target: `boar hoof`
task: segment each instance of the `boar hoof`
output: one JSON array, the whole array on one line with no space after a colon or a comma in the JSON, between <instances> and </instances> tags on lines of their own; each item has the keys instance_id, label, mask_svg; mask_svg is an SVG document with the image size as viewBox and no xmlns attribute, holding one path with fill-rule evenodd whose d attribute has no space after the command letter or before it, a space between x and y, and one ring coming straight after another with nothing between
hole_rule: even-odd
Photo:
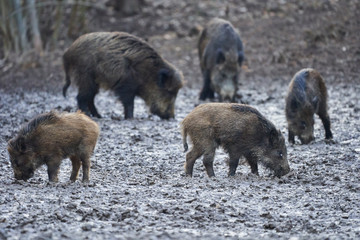
<instances>
[{"instance_id":1,"label":"boar hoof","mask_svg":"<svg viewBox=\"0 0 360 240\"><path fill-rule=\"evenodd\" d=\"M325 139L325 143L328 144L336 144L335 139L334 141L331 137L330 139Z\"/></svg>"}]
</instances>

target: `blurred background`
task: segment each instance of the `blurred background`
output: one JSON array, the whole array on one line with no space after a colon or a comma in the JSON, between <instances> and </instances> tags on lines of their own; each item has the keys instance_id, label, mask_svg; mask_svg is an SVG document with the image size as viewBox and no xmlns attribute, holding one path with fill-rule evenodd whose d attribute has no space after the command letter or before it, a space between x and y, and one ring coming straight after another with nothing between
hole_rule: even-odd
<instances>
[{"instance_id":1,"label":"blurred background","mask_svg":"<svg viewBox=\"0 0 360 240\"><path fill-rule=\"evenodd\" d=\"M201 80L198 55L196 46L199 33L204 25L213 17L219 17L229 20L239 30L245 49L245 58L240 85L266 86L266 91L276 91L276 83L287 84L295 72L305 67L312 67L318 70L329 84L341 82L359 83L360 61L360 1L356 0L341 1L333 0L314 1L280 0L263 1L259 0L230 1L210 0L199 1L187 0L67 0L0 0L0 87L8 91L42 90L59 93L64 82L64 75L62 67L62 54L76 38L85 33L97 31L125 31L147 40L163 57L183 71L187 87L200 88Z\"/></svg>"}]
</instances>

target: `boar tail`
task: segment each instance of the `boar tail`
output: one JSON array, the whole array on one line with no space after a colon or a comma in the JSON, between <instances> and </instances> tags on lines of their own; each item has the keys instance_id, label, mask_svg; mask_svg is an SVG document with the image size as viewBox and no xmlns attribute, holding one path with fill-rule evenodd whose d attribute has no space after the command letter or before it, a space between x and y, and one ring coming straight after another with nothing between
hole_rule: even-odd
<instances>
[{"instance_id":1,"label":"boar tail","mask_svg":"<svg viewBox=\"0 0 360 240\"><path fill-rule=\"evenodd\" d=\"M188 150L187 137L187 133L185 129L183 128L182 132L183 138L183 142L184 152L187 152Z\"/></svg>"},{"instance_id":2,"label":"boar tail","mask_svg":"<svg viewBox=\"0 0 360 240\"><path fill-rule=\"evenodd\" d=\"M66 82L63 88L63 96L66 97L66 93L68 88L70 85L71 84L70 77L67 72L66 74Z\"/></svg>"},{"instance_id":3,"label":"boar tail","mask_svg":"<svg viewBox=\"0 0 360 240\"><path fill-rule=\"evenodd\" d=\"M66 54L64 54L63 59L63 64L65 72L65 85L63 87L63 96L66 97L66 94L67 90L71 83L69 69L70 71L70 67L68 63L68 62L65 57Z\"/></svg>"}]
</instances>

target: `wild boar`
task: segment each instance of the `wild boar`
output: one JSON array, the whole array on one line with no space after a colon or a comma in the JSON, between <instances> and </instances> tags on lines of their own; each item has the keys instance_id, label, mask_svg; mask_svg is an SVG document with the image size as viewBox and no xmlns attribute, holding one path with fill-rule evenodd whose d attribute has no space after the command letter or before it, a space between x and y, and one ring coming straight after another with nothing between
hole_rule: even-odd
<instances>
[{"instance_id":1,"label":"wild boar","mask_svg":"<svg viewBox=\"0 0 360 240\"><path fill-rule=\"evenodd\" d=\"M80 167L82 164L84 182L89 181L90 157L95 147L99 133L99 128L97 124L84 114L79 111L75 113L60 113L52 112L39 115L33 119L20 129L18 135L11 139L8 143L8 149L11 165L14 171L15 178L19 180L27 180L33 176L36 169L42 165L46 164L48 173L49 181L54 182L58 181L58 175L59 169L62 159L70 157L72 164L72 171L70 181L76 181Z\"/></svg>"},{"instance_id":2,"label":"wild boar","mask_svg":"<svg viewBox=\"0 0 360 240\"><path fill-rule=\"evenodd\" d=\"M238 86L238 80L244 56L243 45L238 32L236 31L231 23L222 19L216 18L211 20L201 33L198 43L198 49L201 69L203 77L203 86L200 95L200 100L210 99L214 98L214 91L218 94L220 101L229 101L234 102Z\"/></svg>"},{"instance_id":3,"label":"wild boar","mask_svg":"<svg viewBox=\"0 0 360 240\"><path fill-rule=\"evenodd\" d=\"M99 118L101 117L94 104L94 99L100 88L113 90L124 106L125 119L133 118L134 104L135 95L141 97L150 108L151 113L155 114L164 119L174 118L174 109L176 97L179 90L183 84L183 77L181 72L168 62L161 57L149 44L137 37L127 33L121 32L96 32L80 36L69 48L63 55L63 62L66 78L66 82L63 88L63 95L66 96L67 89L71 83L72 78L78 87L78 91L77 100L79 109L86 113Z\"/></svg>"},{"instance_id":4,"label":"wild boar","mask_svg":"<svg viewBox=\"0 0 360 240\"><path fill-rule=\"evenodd\" d=\"M186 175L191 177L193 172L193 167L196 160L203 155L203 163L206 169L207 175L210 177L214 176L213 163L216 149L221 146L229 155L229 177L234 175L239 162L239 157L244 157L251 168L251 173L258 174L258 163L262 163L266 167L274 171L275 175L279 177L288 173L290 169L287 159L287 151L284 138L281 132L275 128L275 126L254 108L247 105L232 103L209 103L199 105L189 114L185 118L182 122L182 127L183 143L185 152L188 150L187 137L188 134L193 144L192 149L186 154L185 171Z\"/></svg>"},{"instance_id":5,"label":"wild boar","mask_svg":"<svg viewBox=\"0 0 360 240\"><path fill-rule=\"evenodd\" d=\"M288 142L295 144L295 136L298 136L302 144L307 144L313 140L314 140L314 114L316 113L322 121L325 131L325 138L330 141L333 137L330 127L330 119L327 110L327 91L325 83L320 74L316 70L309 68L305 68L296 73L290 83L286 99L286 117L288 125Z\"/></svg>"}]
</instances>

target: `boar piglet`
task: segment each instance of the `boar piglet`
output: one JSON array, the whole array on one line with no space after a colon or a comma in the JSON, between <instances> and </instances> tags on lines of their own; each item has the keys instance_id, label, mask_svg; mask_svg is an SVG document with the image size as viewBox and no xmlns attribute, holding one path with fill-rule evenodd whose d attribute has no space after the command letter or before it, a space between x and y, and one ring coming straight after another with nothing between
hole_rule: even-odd
<instances>
[{"instance_id":1,"label":"boar piglet","mask_svg":"<svg viewBox=\"0 0 360 240\"><path fill-rule=\"evenodd\" d=\"M223 19L215 18L209 22L201 33L198 43L198 49L200 61L200 65L203 77L203 87L200 94L200 100L210 99L214 98L214 91L218 96L220 101L229 101L234 102L238 86L238 80L244 56L243 47L239 34L235 29L231 23Z\"/></svg>"},{"instance_id":2,"label":"boar piglet","mask_svg":"<svg viewBox=\"0 0 360 240\"><path fill-rule=\"evenodd\" d=\"M182 122L182 126L183 144L186 152L188 148L187 139L188 134L193 144L191 151L186 154L185 171L187 176L192 176L194 163L197 159L203 155L203 163L206 169L207 175L210 177L214 176L213 164L216 148L221 147L229 154L229 177L234 175L239 162L239 157L245 157L251 168L251 173L258 174L258 163L262 163L266 167L271 170L279 177L286 174L290 171L289 165L287 159L287 151L283 135L275 126L255 109L247 105L231 103L209 103L199 105L189 114L185 118Z\"/></svg>"},{"instance_id":3,"label":"boar piglet","mask_svg":"<svg viewBox=\"0 0 360 240\"><path fill-rule=\"evenodd\" d=\"M20 129L19 134L8 142L8 150L12 167L14 171L15 178L19 180L26 180L32 177L36 169L45 163L47 166L49 181L56 182L58 179L59 168L62 160L69 157L72 163L72 171L70 181L76 181L81 164L83 169L83 181L89 181L90 157L95 147L99 133L99 128L97 124L84 114L79 111L75 113L60 113L52 112L39 115L33 119Z\"/></svg>"},{"instance_id":4,"label":"boar piglet","mask_svg":"<svg viewBox=\"0 0 360 240\"><path fill-rule=\"evenodd\" d=\"M298 136L302 144L307 144L314 139L313 130L314 132L314 114L316 113L322 121L325 131L325 138L328 140L332 139L333 135L330 129L330 119L327 110L327 91L325 83L323 79L319 73L313 69L307 68L308 69L303 69L296 73L290 83L286 99L286 115L288 126L288 139L290 143L295 143L295 136Z\"/></svg>"},{"instance_id":5,"label":"boar piglet","mask_svg":"<svg viewBox=\"0 0 360 240\"><path fill-rule=\"evenodd\" d=\"M134 100L136 96L142 98L150 109L150 112L159 116L164 119L174 118L174 112L175 102L178 91L183 86L183 78L182 73L164 59L148 44L139 38L124 32L96 32L80 36L69 48L63 55L63 61L66 78L66 82L63 89L64 97L72 79L78 87L78 91L77 100L79 109L88 114L100 118L101 116L98 112L94 104L94 99L100 88L114 91L117 96L124 106L125 119L129 119L133 118L134 106Z\"/></svg>"}]
</instances>

